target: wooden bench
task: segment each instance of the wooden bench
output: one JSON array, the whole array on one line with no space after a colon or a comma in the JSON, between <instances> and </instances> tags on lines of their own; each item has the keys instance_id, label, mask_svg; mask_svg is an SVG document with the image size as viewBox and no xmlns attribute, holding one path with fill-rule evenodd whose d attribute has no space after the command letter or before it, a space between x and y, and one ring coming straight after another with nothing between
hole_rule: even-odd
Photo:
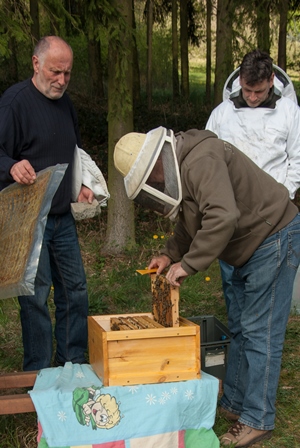
<instances>
[{"instance_id":1,"label":"wooden bench","mask_svg":"<svg viewBox=\"0 0 300 448\"><path fill-rule=\"evenodd\" d=\"M35 408L29 394L25 393L21 393L20 390L25 387L32 388L35 382L37 374L37 371L32 371L28 372L0 374L0 415L15 414L20 413L35 412ZM17 391L11 394L6 393L10 389L16 389ZM6 392L3 396L2 393L3 390Z\"/></svg>"}]
</instances>

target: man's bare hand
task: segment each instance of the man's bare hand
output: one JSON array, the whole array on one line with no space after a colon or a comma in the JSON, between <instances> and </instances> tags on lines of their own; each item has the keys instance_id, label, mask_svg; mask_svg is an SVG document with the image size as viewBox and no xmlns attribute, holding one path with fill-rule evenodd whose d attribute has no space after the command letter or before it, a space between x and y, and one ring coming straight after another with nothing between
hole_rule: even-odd
<instances>
[{"instance_id":1,"label":"man's bare hand","mask_svg":"<svg viewBox=\"0 0 300 448\"><path fill-rule=\"evenodd\" d=\"M180 286L184 280L188 275L186 271L183 269L180 262L173 264L166 275L167 280L174 286Z\"/></svg>"},{"instance_id":2,"label":"man's bare hand","mask_svg":"<svg viewBox=\"0 0 300 448\"><path fill-rule=\"evenodd\" d=\"M171 264L171 262L170 258L166 255L162 254L153 258L148 266L148 269L157 268L157 273L158 275L167 267Z\"/></svg>"},{"instance_id":3,"label":"man's bare hand","mask_svg":"<svg viewBox=\"0 0 300 448\"><path fill-rule=\"evenodd\" d=\"M83 185L82 186L80 192L77 199L77 202L83 202L91 204L92 203L94 199L94 195L92 191L87 187Z\"/></svg>"},{"instance_id":4,"label":"man's bare hand","mask_svg":"<svg viewBox=\"0 0 300 448\"><path fill-rule=\"evenodd\" d=\"M13 178L17 183L22 184L29 185L34 183L36 179L36 174L34 169L28 160L20 160L22 161L16 163L11 167L10 172L10 173Z\"/></svg>"}]
</instances>

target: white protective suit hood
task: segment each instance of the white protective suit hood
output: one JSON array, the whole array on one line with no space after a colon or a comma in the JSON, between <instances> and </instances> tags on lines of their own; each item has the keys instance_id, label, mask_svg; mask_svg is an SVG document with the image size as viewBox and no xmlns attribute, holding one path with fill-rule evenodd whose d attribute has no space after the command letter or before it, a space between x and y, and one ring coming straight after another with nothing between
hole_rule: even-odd
<instances>
[{"instance_id":1,"label":"white protective suit hood","mask_svg":"<svg viewBox=\"0 0 300 448\"><path fill-rule=\"evenodd\" d=\"M289 98L298 105L297 98L292 81L286 73L286 72L279 67L273 63L274 77L274 85L275 93L279 93L281 97L282 96ZM238 67L227 79L224 85L223 92L223 101L230 98L230 96L236 94L237 96L241 87L239 81L239 75L240 67Z\"/></svg>"}]
</instances>

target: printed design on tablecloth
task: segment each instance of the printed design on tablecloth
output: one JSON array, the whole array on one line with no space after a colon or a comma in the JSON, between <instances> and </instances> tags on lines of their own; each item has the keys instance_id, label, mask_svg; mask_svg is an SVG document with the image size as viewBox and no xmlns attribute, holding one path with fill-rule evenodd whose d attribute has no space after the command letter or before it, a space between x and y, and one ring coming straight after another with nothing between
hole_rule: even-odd
<instances>
[{"instance_id":1,"label":"printed design on tablecloth","mask_svg":"<svg viewBox=\"0 0 300 448\"><path fill-rule=\"evenodd\" d=\"M190 390L186 390L185 395L188 400L193 400L194 398L194 393Z\"/></svg>"},{"instance_id":2,"label":"printed design on tablecloth","mask_svg":"<svg viewBox=\"0 0 300 448\"><path fill-rule=\"evenodd\" d=\"M73 392L73 399L72 403L74 412L79 423L84 426L91 426L93 430L99 429L110 429L119 424L121 417L119 406L115 397L108 394L101 394L101 387L92 386L83 388L77 387Z\"/></svg>"},{"instance_id":3,"label":"printed design on tablecloth","mask_svg":"<svg viewBox=\"0 0 300 448\"><path fill-rule=\"evenodd\" d=\"M139 389L139 387L134 385L132 386L128 386L128 390L133 394L137 393Z\"/></svg>"},{"instance_id":4,"label":"printed design on tablecloth","mask_svg":"<svg viewBox=\"0 0 300 448\"><path fill-rule=\"evenodd\" d=\"M168 400L171 400L172 396L173 394L173 396L177 395L178 391L179 390L175 387L171 387L170 391L164 391L162 392L160 397L155 397L157 396L152 393L148 393L145 398L147 404L151 406L157 404L158 402L161 406L162 405L166 404ZM189 401L194 399L194 394L192 390L187 389L184 393L185 398Z\"/></svg>"}]
</instances>

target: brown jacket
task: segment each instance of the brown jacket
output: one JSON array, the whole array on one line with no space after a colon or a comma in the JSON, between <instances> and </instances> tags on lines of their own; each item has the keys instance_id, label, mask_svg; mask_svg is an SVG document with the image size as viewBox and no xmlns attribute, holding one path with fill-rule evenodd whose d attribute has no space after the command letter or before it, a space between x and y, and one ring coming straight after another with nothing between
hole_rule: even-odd
<instances>
[{"instance_id":1,"label":"brown jacket","mask_svg":"<svg viewBox=\"0 0 300 448\"><path fill-rule=\"evenodd\" d=\"M239 267L246 263L261 243L269 236L286 226L298 214L298 209L289 199L289 194L287 189L262 170L244 154L232 145L217 138L215 134L209 131L201 131L194 129L187 132L178 134L176 151L180 167L183 197L178 222L175 228L174 234L167 242L166 247L160 252L169 256L173 262L181 261L183 269L189 274L193 274L199 271L205 271L216 258L223 260L234 266Z\"/></svg>"}]
</instances>

